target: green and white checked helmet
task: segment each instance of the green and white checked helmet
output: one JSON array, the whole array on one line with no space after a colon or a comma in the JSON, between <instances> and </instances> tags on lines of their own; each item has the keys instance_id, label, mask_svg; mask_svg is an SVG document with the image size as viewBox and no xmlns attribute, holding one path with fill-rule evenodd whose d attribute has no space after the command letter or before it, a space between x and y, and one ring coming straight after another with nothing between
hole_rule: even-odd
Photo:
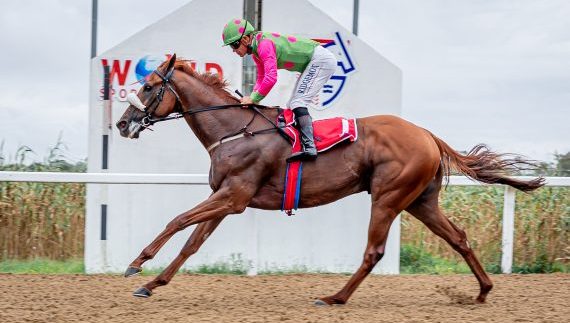
<instances>
[{"instance_id":1,"label":"green and white checked helmet","mask_svg":"<svg viewBox=\"0 0 570 323\"><path fill-rule=\"evenodd\" d=\"M222 35L224 46L228 45L239 40L246 35L252 34L255 30L251 23L244 19L238 18L234 18L229 21L224 27Z\"/></svg>"}]
</instances>

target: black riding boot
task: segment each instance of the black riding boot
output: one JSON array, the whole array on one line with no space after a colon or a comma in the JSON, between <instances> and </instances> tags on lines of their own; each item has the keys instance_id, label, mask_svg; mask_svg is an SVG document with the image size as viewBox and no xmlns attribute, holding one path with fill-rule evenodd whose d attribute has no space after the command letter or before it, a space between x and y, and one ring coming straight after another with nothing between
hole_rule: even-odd
<instances>
[{"instance_id":1,"label":"black riding boot","mask_svg":"<svg viewBox=\"0 0 570 323\"><path fill-rule=\"evenodd\" d=\"M298 160L312 160L316 159L317 155L317 151L315 145L313 135L313 131L312 118L308 113L307 108L298 108L294 110L295 116L301 136L302 151L293 154L287 158L287 162L290 162Z\"/></svg>"}]
</instances>

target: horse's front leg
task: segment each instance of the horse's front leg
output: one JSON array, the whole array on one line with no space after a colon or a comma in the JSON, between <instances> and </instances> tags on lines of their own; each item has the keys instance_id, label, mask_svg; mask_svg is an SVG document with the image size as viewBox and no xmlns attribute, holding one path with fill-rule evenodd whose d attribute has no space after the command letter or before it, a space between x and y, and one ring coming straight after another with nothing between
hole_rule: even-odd
<instances>
[{"instance_id":1,"label":"horse's front leg","mask_svg":"<svg viewBox=\"0 0 570 323\"><path fill-rule=\"evenodd\" d=\"M163 270L160 274L151 281L138 289L133 294L134 296L141 297L149 297L152 293L151 291L156 287L168 284L180 268L189 257L197 252L201 246L222 221L226 217L221 215L221 217L200 223L192 233L179 254L168 267Z\"/></svg>"},{"instance_id":2,"label":"horse's front leg","mask_svg":"<svg viewBox=\"0 0 570 323\"><path fill-rule=\"evenodd\" d=\"M232 189L231 187L222 187L207 199L192 209L179 215L167 224L166 228L153 240L129 266L125 274L126 277L136 274L142 270L141 267L144 262L153 258L162 247L175 233L184 229L189 226L194 224L212 220L220 219L229 214L233 214L242 213L249 203L255 191L255 188L247 189L240 187ZM215 229L215 225L211 230Z\"/></svg>"}]
</instances>

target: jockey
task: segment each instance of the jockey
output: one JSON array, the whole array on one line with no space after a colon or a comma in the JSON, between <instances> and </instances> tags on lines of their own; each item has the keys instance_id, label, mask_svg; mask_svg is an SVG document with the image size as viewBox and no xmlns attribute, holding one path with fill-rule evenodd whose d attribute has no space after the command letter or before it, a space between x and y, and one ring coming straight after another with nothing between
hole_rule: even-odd
<instances>
[{"instance_id":1,"label":"jockey","mask_svg":"<svg viewBox=\"0 0 570 323\"><path fill-rule=\"evenodd\" d=\"M297 81L287 106L293 110L297 124L301 134L302 151L294 154L287 158L288 162L296 160L313 160L318 156L314 141L312 119L308 111L308 107L335 71L337 66L337 60L332 53L313 40L275 33L256 31L250 22L244 19L236 19L229 20L224 28L222 35L224 46L229 45L238 56L243 57L247 54L252 55L257 67L257 76L256 83L250 96L246 96L241 99L242 104L259 103L270 91L277 81L277 69L284 69L301 74Z\"/></svg>"}]
</instances>

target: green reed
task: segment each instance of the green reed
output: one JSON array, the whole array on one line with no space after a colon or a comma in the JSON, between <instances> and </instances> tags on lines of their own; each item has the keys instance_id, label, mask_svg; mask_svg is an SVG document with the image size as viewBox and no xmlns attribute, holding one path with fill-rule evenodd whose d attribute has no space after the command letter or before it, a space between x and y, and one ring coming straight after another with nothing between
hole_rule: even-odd
<instances>
[{"instance_id":1,"label":"green reed","mask_svg":"<svg viewBox=\"0 0 570 323\"><path fill-rule=\"evenodd\" d=\"M63 260L81 257L83 253L85 213L85 184L69 183L0 182L0 259L27 259L42 258ZM65 156L65 147L60 138L55 146L50 149L48 156L41 162L29 162L29 156L34 153L30 148L23 146L19 148L11 161L6 160L0 144L0 171L51 171L82 172L86 170L85 161L70 163Z\"/></svg>"},{"instance_id":2,"label":"green reed","mask_svg":"<svg viewBox=\"0 0 570 323\"><path fill-rule=\"evenodd\" d=\"M0 183L0 259L27 259L39 257L53 259L64 259L75 258L83 254L85 199L85 185L66 183L51 184L45 183Z\"/></svg>"},{"instance_id":3,"label":"green reed","mask_svg":"<svg viewBox=\"0 0 570 323\"><path fill-rule=\"evenodd\" d=\"M570 224L570 189L559 187L546 187L530 194L517 192L515 207L514 263L513 267L516 272L550 272L562 267L570 260L570 244L569 240ZM467 233L469 243L485 266L492 271L499 271L501 256L502 222L504 188L496 186L472 187L449 186L440 196L440 204L448 218ZM402 244L422 250L432 255L445 258L458 263L463 262L462 258L444 241L432 233L420 222L405 212L402 218Z\"/></svg>"}]
</instances>

